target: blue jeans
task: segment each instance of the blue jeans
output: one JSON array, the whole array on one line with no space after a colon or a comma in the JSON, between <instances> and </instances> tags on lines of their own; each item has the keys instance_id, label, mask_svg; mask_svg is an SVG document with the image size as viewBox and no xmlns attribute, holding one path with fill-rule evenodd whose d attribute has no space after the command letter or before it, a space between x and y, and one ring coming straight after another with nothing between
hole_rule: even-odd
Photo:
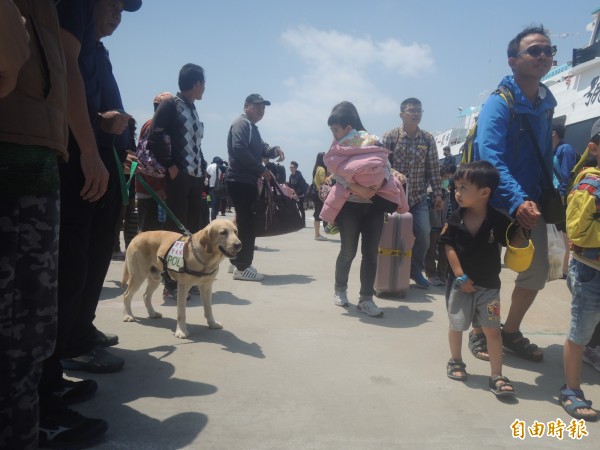
<instances>
[{"instance_id":1,"label":"blue jeans","mask_svg":"<svg viewBox=\"0 0 600 450\"><path fill-rule=\"evenodd\" d=\"M335 278L335 291L346 291L348 286L348 279L351 266L357 251L359 236L362 235L361 243L360 289L359 296L364 297L371 297L375 294L374 283L376 274L378 249L383 225L383 212L374 209L372 204L364 203L346 202L337 217L336 222L340 229L341 247L336 261Z\"/></svg>"},{"instance_id":2,"label":"blue jeans","mask_svg":"<svg viewBox=\"0 0 600 450\"><path fill-rule=\"evenodd\" d=\"M415 237L415 240L412 253L411 268L411 276L422 273L424 269L425 256L429 248L430 240L430 230L431 230L427 200L426 199L412 206L409 211L413 216L413 233Z\"/></svg>"},{"instance_id":3,"label":"blue jeans","mask_svg":"<svg viewBox=\"0 0 600 450\"><path fill-rule=\"evenodd\" d=\"M588 266L583 263L576 260L572 259L570 263L567 284L573 296L571 308L571 316L570 329L568 335L568 340L576 344L582 345L586 345L592 336L596 327L600 321L600 271ZM588 257L595 259L600 251L599 249L585 249Z\"/></svg>"}]
</instances>

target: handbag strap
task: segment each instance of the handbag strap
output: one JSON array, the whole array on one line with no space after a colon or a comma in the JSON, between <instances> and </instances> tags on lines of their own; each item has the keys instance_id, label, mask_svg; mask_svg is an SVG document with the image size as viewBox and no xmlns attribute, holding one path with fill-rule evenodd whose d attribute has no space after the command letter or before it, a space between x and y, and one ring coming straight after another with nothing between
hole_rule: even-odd
<instances>
[{"instance_id":1,"label":"handbag strap","mask_svg":"<svg viewBox=\"0 0 600 450\"><path fill-rule=\"evenodd\" d=\"M523 119L527 131L530 137L534 147L536 156L541 166L544 177L550 188L554 188L553 181L547 166L544 160L542 155L542 151L538 142L535 137L533 129L529 121L528 117L524 113Z\"/></svg>"}]
</instances>

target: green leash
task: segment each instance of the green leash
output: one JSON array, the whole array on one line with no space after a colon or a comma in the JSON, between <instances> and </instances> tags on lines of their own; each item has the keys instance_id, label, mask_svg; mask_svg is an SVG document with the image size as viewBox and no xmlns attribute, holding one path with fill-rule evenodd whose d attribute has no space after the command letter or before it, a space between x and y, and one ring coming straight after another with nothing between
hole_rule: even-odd
<instances>
[{"instance_id":1,"label":"green leash","mask_svg":"<svg viewBox=\"0 0 600 450\"><path fill-rule=\"evenodd\" d=\"M188 236L192 234L178 219L168 207L165 203L148 184L143 178L140 173L135 173L134 175L144 188L151 196L157 203L157 204L163 208L169 217L177 226L183 233L184 235ZM133 169L133 163L132 166Z\"/></svg>"},{"instance_id":2,"label":"green leash","mask_svg":"<svg viewBox=\"0 0 600 450\"><path fill-rule=\"evenodd\" d=\"M135 176L145 189L157 203L157 204L163 208L168 216L176 225L180 229L184 235L189 236L192 234L179 220L167 206L165 203L148 184L143 178L140 173L136 171L138 165L138 161L133 161L131 165L129 182L125 180L125 175L123 167L115 147L116 136L113 140L113 151L117 164L117 168L119 176L122 198L122 204L125 206L129 204L129 186Z\"/></svg>"}]
</instances>

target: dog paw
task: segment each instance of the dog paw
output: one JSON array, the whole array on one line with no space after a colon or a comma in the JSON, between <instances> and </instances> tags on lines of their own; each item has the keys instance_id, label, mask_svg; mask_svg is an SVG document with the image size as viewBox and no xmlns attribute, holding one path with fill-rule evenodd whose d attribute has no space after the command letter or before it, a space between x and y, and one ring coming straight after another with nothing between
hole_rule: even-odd
<instances>
[{"instance_id":1,"label":"dog paw","mask_svg":"<svg viewBox=\"0 0 600 450\"><path fill-rule=\"evenodd\" d=\"M223 325L219 322L215 322L217 321L210 323L209 324L209 328L214 329L222 329L223 327Z\"/></svg>"},{"instance_id":2,"label":"dog paw","mask_svg":"<svg viewBox=\"0 0 600 450\"><path fill-rule=\"evenodd\" d=\"M154 319L162 318L162 314L158 312L155 311L149 314L149 318Z\"/></svg>"},{"instance_id":3,"label":"dog paw","mask_svg":"<svg viewBox=\"0 0 600 450\"><path fill-rule=\"evenodd\" d=\"M124 315L123 320L125 322L135 322L135 318L131 315Z\"/></svg>"},{"instance_id":4,"label":"dog paw","mask_svg":"<svg viewBox=\"0 0 600 450\"><path fill-rule=\"evenodd\" d=\"M175 337L180 339L184 339L188 337L189 336L189 332L187 330L183 330L178 327L175 332Z\"/></svg>"}]
</instances>

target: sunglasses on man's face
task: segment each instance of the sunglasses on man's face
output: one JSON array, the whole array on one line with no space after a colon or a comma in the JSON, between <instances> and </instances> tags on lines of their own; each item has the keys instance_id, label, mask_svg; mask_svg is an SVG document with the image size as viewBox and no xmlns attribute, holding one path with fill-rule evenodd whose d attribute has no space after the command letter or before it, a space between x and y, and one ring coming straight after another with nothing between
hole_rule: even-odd
<instances>
[{"instance_id":1,"label":"sunglasses on man's face","mask_svg":"<svg viewBox=\"0 0 600 450\"><path fill-rule=\"evenodd\" d=\"M542 53L547 57L551 57L555 55L557 51L556 46L552 46L548 45L547 46L533 45L517 54L516 57L519 57L525 54L528 54L533 57L539 57Z\"/></svg>"}]
</instances>

